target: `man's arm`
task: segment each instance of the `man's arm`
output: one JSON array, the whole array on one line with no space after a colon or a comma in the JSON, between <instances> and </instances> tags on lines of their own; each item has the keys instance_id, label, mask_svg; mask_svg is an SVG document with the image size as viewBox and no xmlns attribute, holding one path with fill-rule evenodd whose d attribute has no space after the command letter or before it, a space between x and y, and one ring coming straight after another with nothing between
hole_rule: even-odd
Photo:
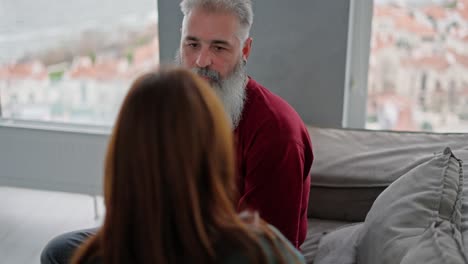
<instances>
[{"instance_id":1,"label":"man's arm","mask_svg":"<svg viewBox=\"0 0 468 264\"><path fill-rule=\"evenodd\" d=\"M299 248L299 243L301 218L301 209L308 206L303 204L304 187L308 178L308 174L312 161L310 145L305 146L301 142L297 142L287 137L282 137L270 140L266 137L257 137L257 141L251 145L247 153L245 162L244 187L244 191L238 205L239 210L247 208L258 210L262 218L280 230L291 242L295 247Z\"/></svg>"}]
</instances>

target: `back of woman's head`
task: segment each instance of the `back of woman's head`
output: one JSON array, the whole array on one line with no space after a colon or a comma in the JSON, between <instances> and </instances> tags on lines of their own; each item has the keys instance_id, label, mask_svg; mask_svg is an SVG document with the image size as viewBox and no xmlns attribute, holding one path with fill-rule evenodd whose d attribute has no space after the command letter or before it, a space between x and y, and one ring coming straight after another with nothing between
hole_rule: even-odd
<instances>
[{"instance_id":1,"label":"back of woman's head","mask_svg":"<svg viewBox=\"0 0 468 264\"><path fill-rule=\"evenodd\" d=\"M206 229L210 221L216 221L213 217L225 217L233 214L234 174L232 133L220 102L209 86L191 72L179 69L147 73L135 81L124 101L113 132L106 161L105 184L105 201L107 213L103 231L109 230L102 238L108 242L110 251L140 252L133 256L120 256L142 264L143 260L156 259L173 263L174 259L166 259L176 256L171 251L189 249L199 245L204 248L213 249L208 236L210 231ZM135 251L116 248L117 247L135 247ZM200 258L206 258L206 251L200 250ZM166 253L155 250L162 248ZM145 252L144 248L153 249ZM125 232L131 229L131 234Z\"/></svg>"},{"instance_id":2,"label":"back of woman's head","mask_svg":"<svg viewBox=\"0 0 468 264\"><path fill-rule=\"evenodd\" d=\"M239 218L234 210L235 178L232 131L222 105L211 87L190 71L178 69L147 73L134 82L123 103L110 140L105 164L104 191L106 214L103 226L95 237L89 240L75 256L74 261L79 264L98 256L105 263L215 263L224 255L231 255L229 248L236 248L255 263L266 263L266 256L249 224Z\"/></svg>"}]
</instances>

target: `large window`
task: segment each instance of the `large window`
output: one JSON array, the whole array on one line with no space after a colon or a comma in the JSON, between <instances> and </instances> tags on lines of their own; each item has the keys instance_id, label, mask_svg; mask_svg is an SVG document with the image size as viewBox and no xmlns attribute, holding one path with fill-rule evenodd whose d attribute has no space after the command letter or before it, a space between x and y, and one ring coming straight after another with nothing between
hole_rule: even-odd
<instances>
[{"instance_id":1,"label":"large window","mask_svg":"<svg viewBox=\"0 0 468 264\"><path fill-rule=\"evenodd\" d=\"M131 82L137 74L156 66L159 61L156 0L114 0L110 1L78 0L59 0L9 1L1 0L0 5L0 100L0 116L4 118L30 120L53 121L80 124L112 125L121 102Z\"/></svg>"},{"instance_id":2,"label":"large window","mask_svg":"<svg viewBox=\"0 0 468 264\"><path fill-rule=\"evenodd\" d=\"M392 130L450 132L468 132L468 0L411 0L374 0L374 5L372 25L368 82L367 117L366 127L373 129L388 129Z\"/></svg>"}]
</instances>

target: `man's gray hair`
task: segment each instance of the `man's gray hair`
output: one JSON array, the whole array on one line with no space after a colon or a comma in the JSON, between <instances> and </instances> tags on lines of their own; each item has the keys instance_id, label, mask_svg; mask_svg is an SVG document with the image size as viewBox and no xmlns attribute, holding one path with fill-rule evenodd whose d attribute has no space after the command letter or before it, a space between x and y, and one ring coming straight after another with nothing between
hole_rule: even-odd
<instances>
[{"instance_id":1,"label":"man's gray hair","mask_svg":"<svg viewBox=\"0 0 468 264\"><path fill-rule=\"evenodd\" d=\"M242 32L240 37L242 42L246 40L249 35L250 29L252 25L253 21L253 13L251 0L183 0L180 5L181 10L185 17L195 8L201 8L210 11L220 11L229 12L235 15L238 19L241 26L241 30Z\"/></svg>"}]
</instances>

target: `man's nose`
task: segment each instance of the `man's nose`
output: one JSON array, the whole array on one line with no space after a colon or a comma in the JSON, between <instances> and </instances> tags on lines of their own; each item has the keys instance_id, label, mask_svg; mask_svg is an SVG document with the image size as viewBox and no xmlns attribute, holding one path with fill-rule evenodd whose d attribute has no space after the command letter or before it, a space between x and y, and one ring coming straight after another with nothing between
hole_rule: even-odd
<instances>
[{"instance_id":1,"label":"man's nose","mask_svg":"<svg viewBox=\"0 0 468 264\"><path fill-rule=\"evenodd\" d=\"M212 64L212 60L211 55L208 49L201 49L199 53L197 58L196 63L198 67L203 68L211 65Z\"/></svg>"}]
</instances>

